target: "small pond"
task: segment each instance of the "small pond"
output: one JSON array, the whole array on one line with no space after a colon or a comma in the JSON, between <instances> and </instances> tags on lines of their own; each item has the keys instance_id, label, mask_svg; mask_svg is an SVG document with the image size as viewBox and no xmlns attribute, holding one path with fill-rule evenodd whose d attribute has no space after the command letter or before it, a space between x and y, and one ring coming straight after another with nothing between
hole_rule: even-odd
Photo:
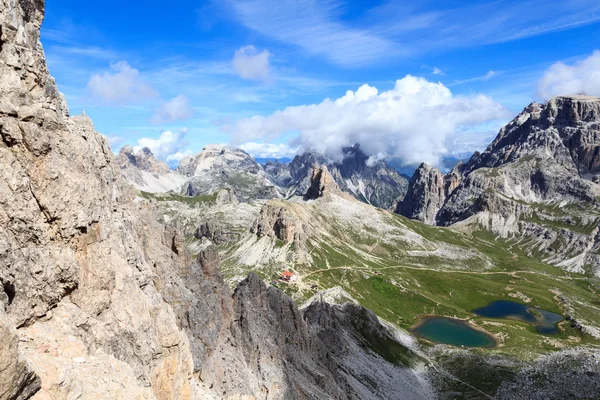
<instances>
[{"instance_id":1,"label":"small pond","mask_svg":"<svg viewBox=\"0 0 600 400\"><path fill-rule=\"evenodd\" d=\"M464 321L451 318L441 317L426 317L412 329L413 333L421 337L434 342L458 346L477 347L495 347L497 343L493 336L474 328Z\"/></svg>"},{"instance_id":2,"label":"small pond","mask_svg":"<svg viewBox=\"0 0 600 400\"><path fill-rule=\"evenodd\" d=\"M480 316L491 318L504 318L522 321L533 325L538 333L547 334L554 334L558 333L557 323L564 319L561 315L551 312L511 301L503 300L497 300L484 307L473 310L474 313Z\"/></svg>"}]
</instances>

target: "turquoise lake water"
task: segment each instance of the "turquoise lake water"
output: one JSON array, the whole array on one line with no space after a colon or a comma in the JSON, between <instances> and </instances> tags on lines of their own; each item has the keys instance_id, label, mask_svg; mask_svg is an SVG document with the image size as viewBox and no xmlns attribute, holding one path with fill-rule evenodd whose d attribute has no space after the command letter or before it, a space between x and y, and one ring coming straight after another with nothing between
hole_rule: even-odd
<instances>
[{"instance_id":1,"label":"turquoise lake water","mask_svg":"<svg viewBox=\"0 0 600 400\"><path fill-rule=\"evenodd\" d=\"M474 313L481 316L491 318L502 318L513 319L523 321L533 325L538 333L547 334L554 334L558 333L557 323L564 319L562 315L511 301L503 300L497 300L484 307L473 310Z\"/></svg>"},{"instance_id":2,"label":"turquoise lake water","mask_svg":"<svg viewBox=\"0 0 600 400\"><path fill-rule=\"evenodd\" d=\"M473 328L463 321L455 319L443 317L432 317L425 320L413 330L414 333L424 338L434 342L458 346L477 347L493 347L497 344L493 337L483 332Z\"/></svg>"}]
</instances>

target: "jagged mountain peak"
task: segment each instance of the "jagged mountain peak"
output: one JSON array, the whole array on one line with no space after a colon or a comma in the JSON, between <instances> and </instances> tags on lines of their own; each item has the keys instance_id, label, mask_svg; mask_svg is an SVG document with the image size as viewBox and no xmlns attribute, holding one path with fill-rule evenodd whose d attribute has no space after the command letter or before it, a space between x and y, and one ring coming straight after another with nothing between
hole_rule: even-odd
<instances>
[{"instance_id":1,"label":"jagged mountain peak","mask_svg":"<svg viewBox=\"0 0 600 400\"><path fill-rule=\"evenodd\" d=\"M241 149L229 146L216 144L205 146L201 152L193 156L184 158L177 167L177 172L188 178L180 193L190 196L206 195L214 193L220 189L231 189L237 198L242 201L248 201L256 199L265 199L282 197L279 190L262 167L247 153Z\"/></svg>"},{"instance_id":2,"label":"jagged mountain peak","mask_svg":"<svg viewBox=\"0 0 600 400\"><path fill-rule=\"evenodd\" d=\"M444 182L444 176L440 170L425 163L421 163L411 178L405 198L398 205L396 212L412 219L416 219L434 225L437 212L444 202L447 195Z\"/></svg>"},{"instance_id":3,"label":"jagged mountain peak","mask_svg":"<svg viewBox=\"0 0 600 400\"><path fill-rule=\"evenodd\" d=\"M161 160L157 159L149 148L145 147L135 151L133 147L129 145L125 145L115 157L116 164L120 167L121 176L135 187L140 190L148 192L165 192L178 189L183 184L184 180L182 176L171 170L169 166Z\"/></svg>"},{"instance_id":4,"label":"jagged mountain peak","mask_svg":"<svg viewBox=\"0 0 600 400\"><path fill-rule=\"evenodd\" d=\"M333 176L330 174L326 165L319 166L315 165L312 170L311 180L311 184L304 197L308 200L311 199L316 199L331 193L340 192L340 190Z\"/></svg>"},{"instance_id":5,"label":"jagged mountain peak","mask_svg":"<svg viewBox=\"0 0 600 400\"><path fill-rule=\"evenodd\" d=\"M597 139L600 135L600 98L588 96L559 96L551 99L545 104L531 103L515 118L500 130L499 134L483 153L474 155L467 164L465 171L469 172L479 168L493 168L515 161L524 156L536 156L542 158L552 158L571 172L582 176L589 173L594 174L600 171L600 160L597 153L598 143Z\"/></svg>"},{"instance_id":6,"label":"jagged mountain peak","mask_svg":"<svg viewBox=\"0 0 600 400\"><path fill-rule=\"evenodd\" d=\"M137 151L135 151L131 145L124 145L121 149L118 155L114 157L120 167L123 169L133 166L138 168L143 171L147 171L161 175L166 174L171 171L168 165L162 161L158 160L154 155L151 150L147 147L142 148Z\"/></svg>"},{"instance_id":7,"label":"jagged mountain peak","mask_svg":"<svg viewBox=\"0 0 600 400\"><path fill-rule=\"evenodd\" d=\"M333 161L318 153L310 151L296 156L289 165L291 181L291 186L295 188L295 194L304 195L310 186L313 169L314 165L328 165L328 171L342 191L352 194L355 198L381 208L393 209L398 201L404 197L408 186L408 179L400 174L393 168L387 165L383 159L371 162L369 156L357 145L342 149L343 158L338 161Z\"/></svg>"}]
</instances>

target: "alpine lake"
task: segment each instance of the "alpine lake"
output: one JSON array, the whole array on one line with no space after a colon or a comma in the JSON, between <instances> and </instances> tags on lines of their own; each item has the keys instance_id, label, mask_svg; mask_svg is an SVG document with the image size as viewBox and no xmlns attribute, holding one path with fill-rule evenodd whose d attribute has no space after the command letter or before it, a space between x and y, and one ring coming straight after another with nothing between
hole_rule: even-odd
<instances>
[{"instance_id":1,"label":"alpine lake","mask_svg":"<svg viewBox=\"0 0 600 400\"><path fill-rule=\"evenodd\" d=\"M462 320L448 317L426 316L410 330L416 335L432 342L457 346L474 347L494 347L498 344L495 337L481 329L474 327ZM496 300L484 307L478 308L472 311L476 315L486 318L518 320L534 326L537 333L549 335L558 333L557 323L563 320L562 316L555 313L507 300Z\"/></svg>"}]
</instances>

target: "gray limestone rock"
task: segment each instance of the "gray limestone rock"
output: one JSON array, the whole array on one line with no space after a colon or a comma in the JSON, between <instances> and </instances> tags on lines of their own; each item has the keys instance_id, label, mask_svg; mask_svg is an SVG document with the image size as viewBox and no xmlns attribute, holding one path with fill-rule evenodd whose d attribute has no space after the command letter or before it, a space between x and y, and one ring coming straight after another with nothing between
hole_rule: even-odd
<instances>
[{"instance_id":1,"label":"gray limestone rock","mask_svg":"<svg viewBox=\"0 0 600 400\"><path fill-rule=\"evenodd\" d=\"M260 213L251 230L254 233L259 237L268 236L274 237L287 243L293 242L299 245L303 245L305 238L302 226L285 207L267 203L261 209Z\"/></svg>"},{"instance_id":2,"label":"gray limestone rock","mask_svg":"<svg viewBox=\"0 0 600 400\"><path fill-rule=\"evenodd\" d=\"M430 224L435 224L437 214L439 210L443 205L448 194L443 174L437 169L422 163L417 169L410 181L407 193L403 200L398 205L396 212L409 218L414 219Z\"/></svg>"},{"instance_id":3,"label":"gray limestone rock","mask_svg":"<svg viewBox=\"0 0 600 400\"><path fill-rule=\"evenodd\" d=\"M396 208L398 213L430 224L447 226L471 221L475 227L482 227L504 238L517 240L525 252L530 254L544 249L546 261L571 271L588 272L600 270L595 224L600 223L600 187L594 180L599 168L597 155L600 151L600 99L587 96L559 96L544 104L533 103L501 130L496 138L483 153L475 153L466 164L457 166L453 171L446 175L422 166L415 172L406 199ZM551 227L558 224L566 227L560 232L552 232ZM586 226L584 234L576 226ZM546 234L537 237L541 230ZM553 214L548 209L556 209Z\"/></svg>"},{"instance_id":4,"label":"gray limestone rock","mask_svg":"<svg viewBox=\"0 0 600 400\"><path fill-rule=\"evenodd\" d=\"M28 399L40 389L40 379L33 370L30 364L21 353L18 347L19 339L15 330L11 326L1 305L0 308L0 336L2 339L0 342L0 400L17 400Z\"/></svg>"},{"instance_id":5,"label":"gray limestone rock","mask_svg":"<svg viewBox=\"0 0 600 400\"><path fill-rule=\"evenodd\" d=\"M326 165L318 166L314 165L312 171L310 185L304 196L304 200L313 200L333 192L341 192L335 180L330 174Z\"/></svg>"},{"instance_id":6,"label":"gray limestone rock","mask_svg":"<svg viewBox=\"0 0 600 400\"><path fill-rule=\"evenodd\" d=\"M153 193L160 192L176 191L182 186L185 181L185 177L171 170L167 164L155 158L153 154L149 148L141 148L136 153L131 146L127 145L120 150L119 154L115 156L115 162L119 167L123 178L140 190Z\"/></svg>"}]
</instances>

